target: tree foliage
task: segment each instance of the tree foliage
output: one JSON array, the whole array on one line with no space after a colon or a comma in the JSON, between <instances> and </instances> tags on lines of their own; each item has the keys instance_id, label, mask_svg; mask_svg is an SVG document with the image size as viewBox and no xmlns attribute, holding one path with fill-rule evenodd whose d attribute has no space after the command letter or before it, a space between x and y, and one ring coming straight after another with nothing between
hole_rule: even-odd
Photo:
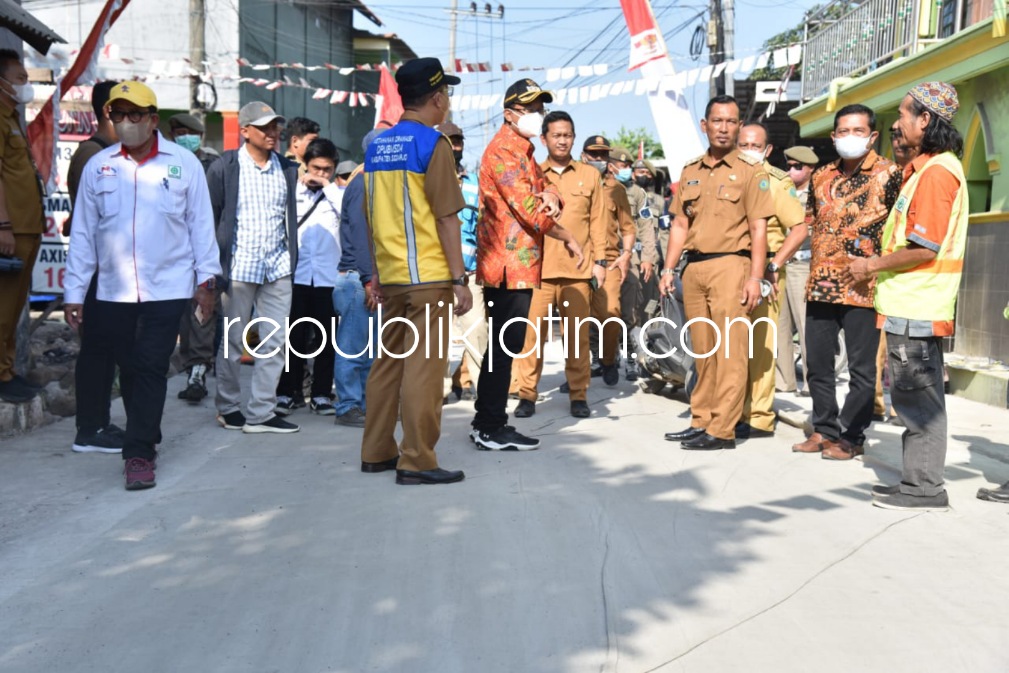
<instances>
[{"instance_id":1,"label":"tree foliage","mask_svg":"<svg viewBox=\"0 0 1009 673\"><path fill-rule=\"evenodd\" d=\"M618 133L608 136L611 146L625 148L636 158L640 143L644 141L644 158L649 159L663 159L664 155L661 145L648 130L643 127L629 129L622 125Z\"/></svg>"}]
</instances>

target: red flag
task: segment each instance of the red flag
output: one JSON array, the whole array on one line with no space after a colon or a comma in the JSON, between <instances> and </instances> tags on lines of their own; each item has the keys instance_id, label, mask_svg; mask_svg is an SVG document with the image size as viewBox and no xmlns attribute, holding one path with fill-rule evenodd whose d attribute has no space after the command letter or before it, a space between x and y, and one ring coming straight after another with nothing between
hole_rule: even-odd
<instances>
[{"instance_id":1,"label":"red flag","mask_svg":"<svg viewBox=\"0 0 1009 673\"><path fill-rule=\"evenodd\" d=\"M648 62L665 57L667 53L666 47L656 23L649 0L621 0L621 4L628 27L631 39L631 46L628 70L633 70Z\"/></svg>"},{"instance_id":2,"label":"red flag","mask_svg":"<svg viewBox=\"0 0 1009 673\"><path fill-rule=\"evenodd\" d=\"M640 142L639 140L638 156L638 160L642 160L645 158L644 155L644 142L642 139Z\"/></svg>"},{"instance_id":3,"label":"red flag","mask_svg":"<svg viewBox=\"0 0 1009 673\"><path fill-rule=\"evenodd\" d=\"M107 0L97 20L67 73L57 84L55 92L28 126L28 138L39 173L45 179L50 190L56 185L56 142L58 119L58 104L64 93L74 87L85 73L93 72L99 50L99 45L108 29L118 18L131 0Z\"/></svg>"},{"instance_id":4,"label":"red flag","mask_svg":"<svg viewBox=\"0 0 1009 673\"><path fill-rule=\"evenodd\" d=\"M376 127L380 121L386 121L393 125L397 123L403 113L402 103L394 77L384 65L381 68L379 93L375 103L376 113Z\"/></svg>"}]
</instances>

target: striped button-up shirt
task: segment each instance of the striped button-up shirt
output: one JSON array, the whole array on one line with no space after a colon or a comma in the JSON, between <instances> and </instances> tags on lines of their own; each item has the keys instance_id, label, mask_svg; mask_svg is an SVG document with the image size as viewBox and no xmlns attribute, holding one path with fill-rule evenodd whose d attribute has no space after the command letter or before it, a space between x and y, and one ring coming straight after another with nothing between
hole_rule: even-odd
<instances>
[{"instance_id":1,"label":"striped button-up shirt","mask_svg":"<svg viewBox=\"0 0 1009 673\"><path fill-rule=\"evenodd\" d=\"M239 162L239 188L236 218L237 223L232 252L231 281L261 284L289 276L292 272L289 253L286 226L287 202L288 197L285 177L278 158L272 152L266 166L262 168L253 160L245 146L238 152Z\"/></svg>"}]
</instances>

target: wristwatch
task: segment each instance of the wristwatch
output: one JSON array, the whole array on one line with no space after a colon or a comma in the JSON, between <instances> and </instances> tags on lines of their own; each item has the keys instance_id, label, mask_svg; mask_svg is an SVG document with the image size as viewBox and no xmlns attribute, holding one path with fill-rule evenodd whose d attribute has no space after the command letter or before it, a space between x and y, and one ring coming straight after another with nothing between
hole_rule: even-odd
<instances>
[{"instance_id":1,"label":"wristwatch","mask_svg":"<svg viewBox=\"0 0 1009 673\"><path fill-rule=\"evenodd\" d=\"M213 291L216 287L216 277L212 277L200 284L202 288L209 291Z\"/></svg>"},{"instance_id":2,"label":"wristwatch","mask_svg":"<svg viewBox=\"0 0 1009 673\"><path fill-rule=\"evenodd\" d=\"M595 259L594 264L599 266L605 269L606 268L608 267L608 260L604 259L599 259L601 260L596 260Z\"/></svg>"},{"instance_id":3,"label":"wristwatch","mask_svg":"<svg viewBox=\"0 0 1009 673\"><path fill-rule=\"evenodd\" d=\"M468 281L469 275L468 273L464 272L461 276L452 280L452 285L462 286L464 287L468 285Z\"/></svg>"},{"instance_id":4,"label":"wristwatch","mask_svg":"<svg viewBox=\"0 0 1009 673\"><path fill-rule=\"evenodd\" d=\"M660 273L661 276L674 275L676 271L675 268L664 268Z\"/></svg>"},{"instance_id":5,"label":"wristwatch","mask_svg":"<svg viewBox=\"0 0 1009 673\"><path fill-rule=\"evenodd\" d=\"M780 267L772 261L768 261L766 268L770 273L776 273L779 271Z\"/></svg>"}]
</instances>

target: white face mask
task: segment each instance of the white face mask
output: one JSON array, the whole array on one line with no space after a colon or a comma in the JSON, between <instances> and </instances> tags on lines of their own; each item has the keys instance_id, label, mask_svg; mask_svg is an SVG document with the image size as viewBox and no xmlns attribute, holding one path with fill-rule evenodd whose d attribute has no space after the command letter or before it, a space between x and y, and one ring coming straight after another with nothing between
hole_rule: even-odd
<instances>
[{"instance_id":1,"label":"white face mask","mask_svg":"<svg viewBox=\"0 0 1009 673\"><path fill-rule=\"evenodd\" d=\"M139 122L135 123L124 120L121 122L114 124L114 126L117 136L124 147L133 148L143 145L151 136L151 129L147 122Z\"/></svg>"},{"instance_id":2,"label":"white face mask","mask_svg":"<svg viewBox=\"0 0 1009 673\"><path fill-rule=\"evenodd\" d=\"M14 93L9 95L17 102L20 104L26 104L34 100L35 95L33 86L31 83L23 84L15 84L5 79L2 80L6 82L12 87Z\"/></svg>"},{"instance_id":3,"label":"white face mask","mask_svg":"<svg viewBox=\"0 0 1009 673\"><path fill-rule=\"evenodd\" d=\"M850 135L834 139L835 148L839 155L842 159L851 160L858 159L864 156L868 153L868 148L869 138Z\"/></svg>"},{"instance_id":4,"label":"white face mask","mask_svg":"<svg viewBox=\"0 0 1009 673\"><path fill-rule=\"evenodd\" d=\"M766 151L760 152L753 150L740 150L741 154L746 156L758 163L762 163L765 159Z\"/></svg>"},{"instance_id":5,"label":"white face mask","mask_svg":"<svg viewBox=\"0 0 1009 673\"><path fill-rule=\"evenodd\" d=\"M519 118L515 125L520 135L528 139L540 135L542 131L543 117L542 113L527 113Z\"/></svg>"}]
</instances>

